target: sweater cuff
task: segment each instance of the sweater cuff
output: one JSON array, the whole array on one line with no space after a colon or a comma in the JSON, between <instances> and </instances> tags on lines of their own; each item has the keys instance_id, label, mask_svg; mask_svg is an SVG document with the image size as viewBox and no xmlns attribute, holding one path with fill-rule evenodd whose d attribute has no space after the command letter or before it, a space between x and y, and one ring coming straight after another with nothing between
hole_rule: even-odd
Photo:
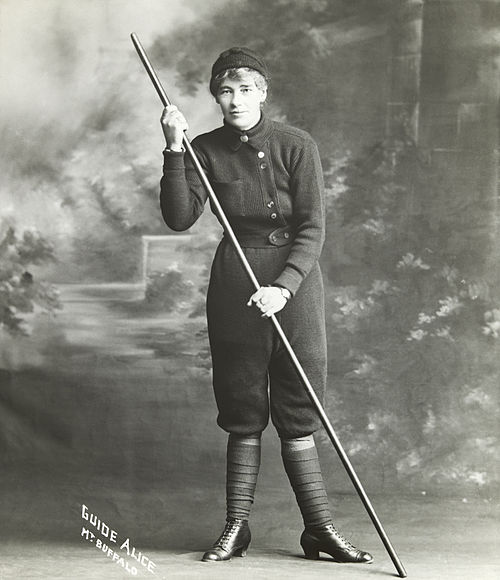
<instances>
[{"instance_id":1,"label":"sweater cuff","mask_svg":"<svg viewBox=\"0 0 500 580\"><path fill-rule=\"evenodd\" d=\"M164 170L180 170L185 168L184 159L184 151L177 151L163 150L164 160Z\"/></svg>"},{"instance_id":2,"label":"sweater cuff","mask_svg":"<svg viewBox=\"0 0 500 580\"><path fill-rule=\"evenodd\" d=\"M275 286L280 286L289 290L292 296L293 297L297 291L302 281L302 278L299 274L289 270L284 270L279 277L275 279L272 285Z\"/></svg>"}]
</instances>

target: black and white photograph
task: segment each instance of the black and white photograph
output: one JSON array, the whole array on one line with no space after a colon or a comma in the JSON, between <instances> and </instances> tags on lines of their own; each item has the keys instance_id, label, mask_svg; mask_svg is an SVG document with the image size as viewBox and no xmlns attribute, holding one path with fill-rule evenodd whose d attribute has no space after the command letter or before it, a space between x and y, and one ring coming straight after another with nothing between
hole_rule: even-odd
<instances>
[{"instance_id":1,"label":"black and white photograph","mask_svg":"<svg viewBox=\"0 0 500 580\"><path fill-rule=\"evenodd\" d=\"M498 580L500 565L500 0L0 0L0 580L98 580L140 578L212 580L331 579Z\"/></svg>"}]
</instances>

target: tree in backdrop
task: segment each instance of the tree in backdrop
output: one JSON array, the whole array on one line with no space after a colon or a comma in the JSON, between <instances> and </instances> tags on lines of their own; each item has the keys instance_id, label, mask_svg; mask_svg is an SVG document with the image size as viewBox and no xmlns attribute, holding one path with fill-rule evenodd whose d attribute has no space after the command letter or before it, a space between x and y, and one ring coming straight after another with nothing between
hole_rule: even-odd
<instances>
[{"instance_id":1,"label":"tree in backdrop","mask_svg":"<svg viewBox=\"0 0 500 580\"><path fill-rule=\"evenodd\" d=\"M38 280L33 273L33 268L55 260L54 247L35 230L25 230L19 237L13 226L7 226L0 240L0 328L11 335L25 334L29 333L29 326L25 318L36 311L52 312L60 307L57 291L52 285Z\"/></svg>"},{"instance_id":2,"label":"tree in backdrop","mask_svg":"<svg viewBox=\"0 0 500 580\"><path fill-rule=\"evenodd\" d=\"M141 236L147 234L164 233L158 203L159 169L154 170L155 161L149 149L141 145L141 140L146 140L147 136L137 134L138 126L134 125L136 133L129 127L128 117L130 102L122 94L118 96L114 93L102 96L104 103L96 103L82 122L85 130L81 138L68 155L61 172L64 178L61 188L64 206L68 208L74 228L69 257L65 260L66 274L75 281L128 281L138 278L141 260Z\"/></svg>"},{"instance_id":3,"label":"tree in backdrop","mask_svg":"<svg viewBox=\"0 0 500 580\"><path fill-rule=\"evenodd\" d=\"M312 0L308 3L301 0L245 0L238 2L228 2L208 19L157 39L150 49L151 58L159 67L176 68L178 85L189 95L204 89L209 99L208 81L211 65L221 51L231 46L248 46L260 53L269 64L271 78L269 103L268 108L273 117L286 119L289 123L311 132L319 143L325 163L329 152L344 148L346 140L350 140L349 146L355 145L358 140L378 130L385 106L383 84L387 74L388 43L386 34L395 0ZM356 111L356 118L349 114L347 104Z\"/></svg>"},{"instance_id":4,"label":"tree in backdrop","mask_svg":"<svg viewBox=\"0 0 500 580\"><path fill-rule=\"evenodd\" d=\"M346 435L351 451L365 461L374 453L385 468L382 472L389 482L404 480L412 490L455 483L487 494L500 483L490 467L499 459L496 429L500 418L497 379L499 370L500 304L496 272L481 276L478 262L499 249L487 228L478 236L476 226L470 231L463 228L465 213L476 223L486 218L480 208L451 211L442 212L442 196L445 185L433 171L415 144L404 136L388 139L366 150L362 156L350 158L328 177L329 213L339 226L338 234L352 243L346 246L345 273L341 265L330 264L331 276L346 280L343 286L333 285L329 288L330 367L341 402L368 397L370 406L345 405L349 425Z\"/></svg>"}]
</instances>

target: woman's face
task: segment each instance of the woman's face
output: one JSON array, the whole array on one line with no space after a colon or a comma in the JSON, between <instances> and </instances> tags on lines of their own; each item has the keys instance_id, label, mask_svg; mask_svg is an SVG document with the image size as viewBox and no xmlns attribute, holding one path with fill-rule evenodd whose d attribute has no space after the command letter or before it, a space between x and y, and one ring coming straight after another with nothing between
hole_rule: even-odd
<instances>
[{"instance_id":1,"label":"woman's face","mask_svg":"<svg viewBox=\"0 0 500 580\"><path fill-rule=\"evenodd\" d=\"M216 97L216 102L220 105L225 121L240 130L248 130L254 126L259 122L261 114L261 105L266 99L267 91L258 88L253 77L248 74L241 74L235 79L227 78L223 80L218 90Z\"/></svg>"}]
</instances>

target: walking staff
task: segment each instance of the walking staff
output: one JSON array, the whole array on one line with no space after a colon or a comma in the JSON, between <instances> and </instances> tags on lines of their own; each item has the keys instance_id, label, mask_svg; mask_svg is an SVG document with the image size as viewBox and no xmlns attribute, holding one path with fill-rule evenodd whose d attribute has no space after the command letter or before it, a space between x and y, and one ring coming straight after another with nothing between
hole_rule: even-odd
<instances>
[{"instance_id":1,"label":"walking staff","mask_svg":"<svg viewBox=\"0 0 500 580\"><path fill-rule=\"evenodd\" d=\"M245 555L251 538L248 521L260 464L260 437L270 415L280 437L284 466L296 496L305 526L300 542L307 559L317 559L320 552L328 553L336 562L371 563L372 555L351 545L333 526L313 436L321 421L401 578L407 575L320 402L326 383L326 341L323 288L318 259L324 239L324 198L321 167L317 147L308 133L268 119L261 110L267 95L268 69L260 56L248 48L235 47L221 53L212 68L210 89L222 111L225 126L195 138L191 146L184 116L170 102L135 32L130 37L165 107L161 121L167 144L160 196L162 213L167 225L177 230L187 230L202 213L207 198L225 233L214 258L207 299L207 313L215 395L219 412L218 423L228 433L226 501L227 515L224 531L203 557L203 561L219 561ZM315 378L316 392L308 377ZM241 265L247 276L239 275Z\"/></svg>"}]
</instances>

